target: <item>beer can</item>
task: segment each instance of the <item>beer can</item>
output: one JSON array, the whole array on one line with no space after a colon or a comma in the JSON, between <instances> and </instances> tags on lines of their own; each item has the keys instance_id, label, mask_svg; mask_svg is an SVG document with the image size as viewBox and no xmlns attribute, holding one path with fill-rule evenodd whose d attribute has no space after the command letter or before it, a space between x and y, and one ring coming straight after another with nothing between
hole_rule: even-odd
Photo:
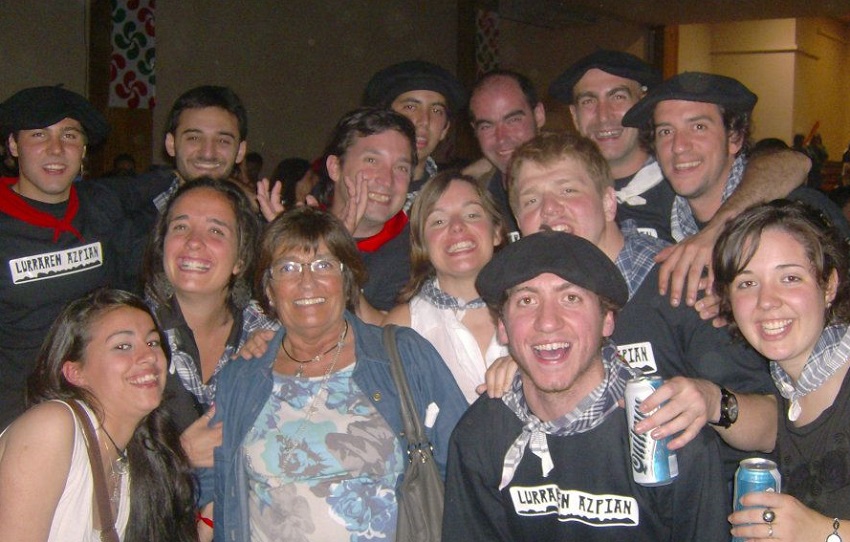
<instances>
[{"instance_id":1,"label":"beer can","mask_svg":"<svg viewBox=\"0 0 850 542\"><path fill-rule=\"evenodd\" d=\"M733 506L735 511L739 511L745 508L740 502L741 497L752 492L781 492L781 477L775 462L771 460L757 457L742 460L736 472L734 483L734 497ZM732 538L736 542L745 540L741 538Z\"/></svg>"},{"instance_id":2,"label":"beer can","mask_svg":"<svg viewBox=\"0 0 850 542\"><path fill-rule=\"evenodd\" d=\"M663 379L658 376L642 376L627 381L625 395L626 411L629 429L630 455L634 482L644 486L661 486L669 484L678 476L678 466L676 453L668 449L669 436L659 440L654 439L647 433L640 435L635 433L634 428L637 423L653 413L645 414L640 412L638 408L644 400L663 384Z\"/></svg>"}]
</instances>

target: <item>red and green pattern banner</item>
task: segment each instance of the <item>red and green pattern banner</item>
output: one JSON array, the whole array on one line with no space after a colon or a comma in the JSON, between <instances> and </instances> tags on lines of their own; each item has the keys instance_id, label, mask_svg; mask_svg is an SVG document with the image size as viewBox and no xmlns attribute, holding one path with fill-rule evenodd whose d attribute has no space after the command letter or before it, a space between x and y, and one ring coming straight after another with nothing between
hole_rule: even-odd
<instances>
[{"instance_id":1,"label":"red and green pattern banner","mask_svg":"<svg viewBox=\"0 0 850 542\"><path fill-rule=\"evenodd\" d=\"M155 0L112 0L112 54L110 62L110 82L109 107L152 109L155 104Z\"/></svg>"},{"instance_id":2,"label":"red and green pattern banner","mask_svg":"<svg viewBox=\"0 0 850 542\"><path fill-rule=\"evenodd\" d=\"M497 12L479 9L476 14L476 32L475 36L477 77L499 68L500 63L499 44L499 15Z\"/></svg>"}]
</instances>

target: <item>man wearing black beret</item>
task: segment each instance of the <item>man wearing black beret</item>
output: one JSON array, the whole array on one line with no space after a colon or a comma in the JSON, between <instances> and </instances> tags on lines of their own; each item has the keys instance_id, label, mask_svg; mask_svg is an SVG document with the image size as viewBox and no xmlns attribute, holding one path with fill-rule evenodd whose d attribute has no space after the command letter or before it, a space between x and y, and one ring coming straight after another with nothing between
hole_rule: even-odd
<instances>
[{"instance_id":1,"label":"man wearing black beret","mask_svg":"<svg viewBox=\"0 0 850 542\"><path fill-rule=\"evenodd\" d=\"M73 183L82 173L83 161L89 145L96 145L106 137L108 126L104 117L81 95L63 88L47 86L23 89L0 104L0 134L11 155L17 158L20 176L0 178L0 305L3 309L0 313L0 431L23 411L26 379L34 367L37 352L52 322L66 303L101 285L124 286L117 279L124 260L119 251L126 245L121 233L124 220L120 202L110 190L89 181Z\"/></svg>"},{"instance_id":2,"label":"man wearing black beret","mask_svg":"<svg viewBox=\"0 0 850 542\"><path fill-rule=\"evenodd\" d=\"M720 75L698 72L686 72L673 77L653 89L624 116L623 125L643 129L646 140L651 144L663 171L677 195L671 214L671 233L677 241L698 233L719 211L724 202L737 192L748 165L746 153L750 144L752 113L758 97L738 80ZM786 196L790 199L801 200L825 211L845 234L850 231L842 214L826 197L806 187L799 187L788 193L764 195L767 200ZM783 179L779 175L774 181Z\"/></svg>"},{"instance_id":3,"label":"man wearing black beret","mask_svg":"<svg viewBox=\"0 0 850 542\"><path fill-rule=\"evenodd\" d=\"M466 93L457 78L442 67L426 61L412 60L391 65L375 73L367 84L363 98L363 106L390 108L410 119L416 130L416 148L418 161L409 188L405 211L409 209L415 196L425 183L437 173L437 165L432 156L439 143L447 136L452 121L466 104Z\"/></svg>"},{"instance_id":4,"label":"man wearing black beret","mask_svg":"<svg viewBox=\"0 0 850 542\"><path fill-rule=\"evenodd\" d=\"M727 502L715 443L702 435L678 451L678 478L664 487L644 487L633 482L626 415L620 405L627 380L637 375L620 359L609 337L613 331L615 314L628 298L628 289L616 266L605 253L583 238L562 232L543 231L521 239L499 251L477 277L476 288L498 319L498 339L507 345L520 368L510 388L501 399L479 398L461 419L453 433L449 451L443 531L444 540L497 541L581 540L586 541L646 541L721 540L727 537Z\"/></svg>"},{"instance_id":5,"label":"man wearing black beret","mask_svg":"<svg viewBox=\"0 0 850 542\"><path fill-rule=\"evenodd\" d=\"M618 204L617 221L625 231L636 227L638 231L672 242L682 241L671 236L670 219L675 194L669 183L665 182L662 172L648 145L640 140L638 129L622 125L623 116L647 93L661 83L660 74L652 67L633 55L621 51L599 50L584 57L567 68L551 85L549 91L553 97L569 105L575 126L580 134L594 141L608 162L614 180ZM736 198L724 205L719 216L703 234L689 239L683 245L666 249L658 258L664 262L660 275L662 293L666 293L670 279L671 303L678 304L689 271L697 277L709 260L714 241L726 219L752 204L777 197L782 197L804 181L808 168L807 159L789 151L759 159L761 164L743 179L744 189ZM689 282L687 305L694 305L698 280L694 279Z\"/></svg>"}]
</instances>

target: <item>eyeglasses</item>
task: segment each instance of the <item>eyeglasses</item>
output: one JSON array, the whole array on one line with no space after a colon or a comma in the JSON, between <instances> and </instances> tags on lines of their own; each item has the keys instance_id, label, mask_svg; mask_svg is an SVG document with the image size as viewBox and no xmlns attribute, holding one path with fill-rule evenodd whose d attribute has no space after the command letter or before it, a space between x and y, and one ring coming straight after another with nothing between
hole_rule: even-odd
<instances>
[{"instance_id":1,"label":"eyeglasses","mask_svg":"<svg viewBox=\"0 0 850 542\"><path fill-rule=\"evenodd\" d=\"M294 280L300 278L305 268L308 267L313 275L317 277L327 277L339 274L343 269L343 264L337 260L329 259L318 259L308 263L293 261L283 260L273 263L269 271L271 278L277 280Z\"/></svg>"}]
</instances>

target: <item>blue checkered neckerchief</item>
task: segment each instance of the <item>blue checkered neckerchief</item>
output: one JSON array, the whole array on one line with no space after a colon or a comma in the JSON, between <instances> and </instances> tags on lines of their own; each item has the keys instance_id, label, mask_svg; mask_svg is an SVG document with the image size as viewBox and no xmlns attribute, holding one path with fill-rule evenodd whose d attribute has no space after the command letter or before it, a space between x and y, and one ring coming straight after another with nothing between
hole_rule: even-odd
<instances>
[{"instance_id":1,"label":"blue checkered neckerchief","mask_svg":"<svg viewBox=\"0 0 850 542\"><path fill-rule=\"evenodd\" d=\"M437 174L438 168L436 161L430 156L425 159L425 171L424 178L426 179L426 183ZM410 214L410 210L420 190L410 192L406 195L406 199L403 208L404 212L409 215ZM425 183L422 182L423 187Z\"/></svg>"},{"instance_id":2,"label":"blue checkered neckerchief","mask_svg":"<svg viewBox=\"0 0 850 542\"><path fill-rule=\"evenodd\" d=\"M168 203L168 202L180 186L179 179L176 174L175 174L172 182L168 188L157 196L153 198L153 202L159 212L162 213L165 209Z\"/></svg>"},{"instance_id":3,"label":"blue checkered neckerchief","mask_svg":"<svg viewBox=\"0 0 850 542\"><path fill-rule=\"evenodd\" d=\"M678 242L686 238L699 232L699 228L695 220L691 209L686 198L677 195L674 200L671 215L671 233L674 240ZM742 178L746 165L746 160L742 154L737 157L733 163L731 170L722 194L722 202L726 201L737 188Z\"/></svg>"},{"instance_id":4,"label":"blue checkered neckerchief","mask_svg":"<svg viewBox=\"0 0 850 542\"><path fill-rule=\"evenodd\" d=\"M467 302L444 292L440 288L436 277L432 277L423 284L419 294L430 303L439 309L449 309L457 311L476 309L485 307L486 303L479 297Z\"/></svg>"},{"instance_id":5,"label":"blue checkered neckerchief","mask_svg":"<svg viewBox=\"0 0 850 542\"><path fill-rule=\"evenodd\" d=\"M618 268L625 279L627 284L630 299L641 285L643 281L656 264L654 258L662 249L669 245L668 242L639 232L635 221L627 218L620 226L624 239L624 246L619 253L614 263Z\"/></svg>"},{"instance_id":6,"label":"blue checkered neckerchief","mask_svg":"<svg viewBox=\"0 0 850 542\"><path fill-rule=\"evenodd\" d=\"M799 417L801 410L799 399L818 388L850 359L850 333L847 325L832 325L825 328L808 359L796 384L777 362L770 361L771 375L782 396L790 401L788 416L789 420L794 421Z\"/></svg>"},{"instance_id":7,"label":"blue checkered neckerchief","mask_svg":"<svg viewBox=\"0 0 850 542\"><path fill-rule=\"evenodd\" d=\"M628 367L619 356L615 344L607 338L602 346L602 362L605 368L605 376L603 381L569 413L555 420L543 422L529 410L522 388L522 379L520 373L516 373L510 389L503 395L502 400L514 413L524 425L523 430L508 450L505 456L499 489L501 490L511 482L518 466L521 462L527 446L541 460L542 476L546 478L554 467L548 446L547 435L562 437L587 432L601 424L610 414L618 408L618 401L623 398L627 380L637 375L637 371Z\"/></svg>"}]
</instances>

